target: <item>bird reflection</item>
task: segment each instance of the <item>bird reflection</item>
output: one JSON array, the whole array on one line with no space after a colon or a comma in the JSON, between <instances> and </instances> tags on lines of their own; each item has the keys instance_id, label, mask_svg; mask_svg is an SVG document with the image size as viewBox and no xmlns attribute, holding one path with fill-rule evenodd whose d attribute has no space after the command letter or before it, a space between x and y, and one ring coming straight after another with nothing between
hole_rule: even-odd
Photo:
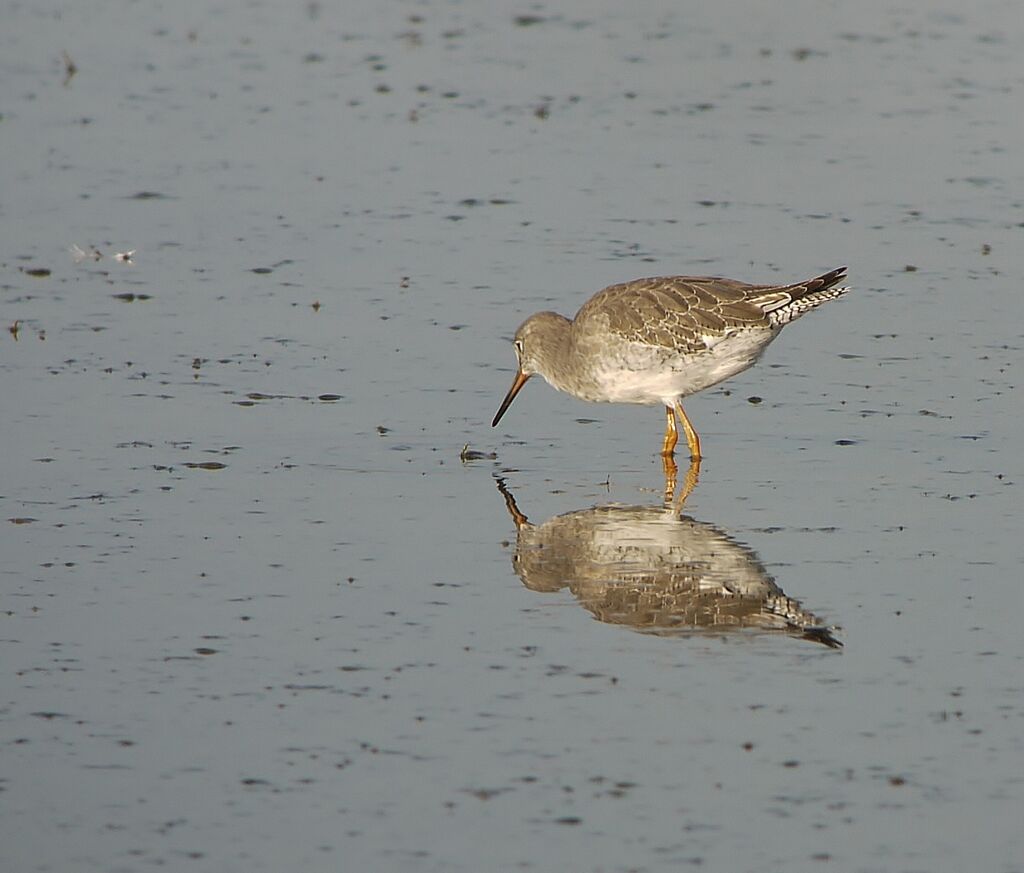
<instances>
[{"instance_id":1,"label":"bird reflection","mask_svg":"<svg viewBox=\"0 0 1024 873\"><path fill-rule=\"evenodd\" d=\"M660 635L707 631L721 632L742 628L784 633L834 648L843 646L822 622L793 599L786 596L766 570L755 552L715 527L662 507L605 505L557 516L534 526L519 509L504 480L496 481L518 530L513 565L524 585L535 592L555 592L567 587L580 603L600 621L630 626L638 631Z\"/></svg>"}]
</instances>

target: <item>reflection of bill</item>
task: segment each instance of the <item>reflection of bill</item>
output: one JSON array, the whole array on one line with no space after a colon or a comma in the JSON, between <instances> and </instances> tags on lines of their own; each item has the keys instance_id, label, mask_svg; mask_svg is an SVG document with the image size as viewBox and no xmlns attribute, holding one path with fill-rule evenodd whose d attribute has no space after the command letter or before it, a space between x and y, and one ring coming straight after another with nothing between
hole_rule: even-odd
<instances>
[{"instance_id":1,"label":"reflection of bill","mask_svg":"<svg viewBox=\"0 0 1024 873\"><path fill-rule=\"evenodd\" d=\"M785 633L835 648L842 647L829 628L781 590L762 565L756 553L717 528L660 507L604 505L557 516L539 525L531 524L517 506L504 481L497 483L518 530L513 565L524 585L534 591L554 592L567 587L585 608L601 621L630 626L639 631L663 635L702 631L720 632L743 628Z\"/></svg>"}]
</instances>

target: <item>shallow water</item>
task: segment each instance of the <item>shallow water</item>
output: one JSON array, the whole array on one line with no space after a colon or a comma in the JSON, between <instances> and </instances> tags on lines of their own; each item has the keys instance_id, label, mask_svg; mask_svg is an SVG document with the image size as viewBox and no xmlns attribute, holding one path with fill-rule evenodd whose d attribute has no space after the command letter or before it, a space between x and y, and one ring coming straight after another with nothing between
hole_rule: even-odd
<instances>
[{"instance_id":1,"label":"shallow water","mask_svg":"<svg viewBox=\"0 0 1024 873\"><path fill-rule=\"evenodd\" d=\"M1021 54L1024 29L1014 4L789 4L783 14L739 2L682 10L677 5L420 3L144 5L112 1L93 5L6 3L0 41L0 320L0 658L0 865L6 870L659 870L693 865L715 870L1020 871L1024 718L1020 580L1022 275ZM646 275L707 272L760 282L804 278L848 262L854 291L786 329L756 368L686 403L707 455L679 518L662 511L661 409L586 405L531 382L494 431L488 424L512 377L514 327L537 308L571 312L602 285ZM742 579L784 610L714 599L708 588ZM807 637L791 601L842 648Z\"/></svg>"}]
</instances>

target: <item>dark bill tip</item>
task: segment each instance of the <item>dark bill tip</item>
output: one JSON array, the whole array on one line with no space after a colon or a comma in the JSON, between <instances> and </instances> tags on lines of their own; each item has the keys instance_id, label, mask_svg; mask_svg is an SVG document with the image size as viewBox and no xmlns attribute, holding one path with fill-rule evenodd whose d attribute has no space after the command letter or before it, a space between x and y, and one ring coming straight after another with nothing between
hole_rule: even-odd
<instances>
[{"instance_id":1,"label":"dark bill tip","mask_svg":"<svg viewBox=\"0 0 1024 873\"><path fill-rule=\"evenodd\" d=\"M529 375L524 375L521 371L517 371L516 375L511 387L506 395L492 421L492 428L497 425L516 396L529 378Z\"/></svg>"}]
</instances>

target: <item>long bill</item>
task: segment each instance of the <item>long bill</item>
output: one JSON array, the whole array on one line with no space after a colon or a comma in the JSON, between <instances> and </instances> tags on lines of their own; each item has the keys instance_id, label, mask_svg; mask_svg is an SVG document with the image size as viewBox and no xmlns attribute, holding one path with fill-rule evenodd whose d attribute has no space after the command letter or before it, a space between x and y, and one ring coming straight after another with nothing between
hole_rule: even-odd
<instances>
[{"instance_id":1,"label":"long bill","mask_svg":"<svg viewBox=\"0 0 1024 873\"><path fill-rule=\"evenodd\" d=\"M506 395L492 421L492 427L497 425L514 399L530 376L518 370L511 387Z\"/></svg>"}]
</instances>

